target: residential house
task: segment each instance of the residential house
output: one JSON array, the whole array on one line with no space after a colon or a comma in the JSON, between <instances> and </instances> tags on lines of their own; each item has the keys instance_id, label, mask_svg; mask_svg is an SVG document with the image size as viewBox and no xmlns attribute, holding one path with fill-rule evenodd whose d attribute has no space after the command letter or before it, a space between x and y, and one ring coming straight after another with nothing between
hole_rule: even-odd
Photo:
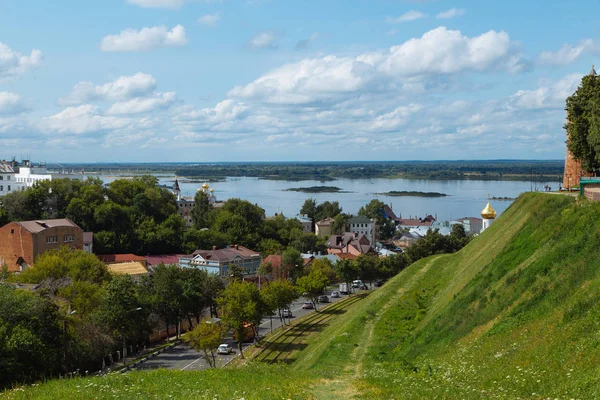
<instances>
[{"instance_id":1,"label":"residential house","mask_svg":"<svg viewBox=\"0 0 600 400\"><path fill-rule=\"evenodd\" d=\"M168 265L175 265L180 266L179 261L180 257L185 257L185 255L171 254L167 255L150 255L145 257L148 269L151 273L155 267L161 264Z\"/></svg>"},{"instance_id":2,"label":"residential house","mask_svg":"<svg viewBox=\"0 0 600 400\"><path fill-rule=\"evenodd\" d=\"M93 254L93 232L83 232L83 249L86 253Z\"/></svg>"},{"instance_id":3,"label":"residential house","mask_svg":"<svg viewBox=\"0 0 600 400\"><path fill-rule=\"evenodd\" d=\"M197 250L190 255L180 257L179 262L180 266L186 268L200 268L204 269L209 273L213 273L225 278L229 276L230 272L230 268L234 265L241 268L245 271L245 275L255 275L262 261L261 254L242 246L236 245L221 249L217 249L214 246L212 250Z\"/></svg>"},{"instance_id":4,"label":"residential house","mask_svg":"<svg viewBox=\"0 0 600 400\"><path fill-rule=\"evenodd\" d=\"M130 275L136 282L142 275L148 275L149 271L148 271L146 258L132 254L105 254L96 256L104 263L105 263L110 273L117 275Z\"/></svg>"},{"instance_id":5,"label":"residential house","mask_svg":"<svg viewBox=\"0 0 600 400\"><path fill-rule=\"evenodd\" d=\"M329 217L322 220L316 222L315 225L315 234L320 237L331 236L333 231L332 231L334 220L334 219Z\"/></svg>"},{"instance_id":6,"label":"residential house","mask_svg":"<svg viewBox=\"0 0 600 400\"><path fill-rule=\"evenodd\" d=\"M7 163L6 161L2 160L0 163L0 197L4 196L15 191L24 190L27 188L23 183L18 182L16 177L17 175L11 163Z\"/></svg>"},{"instance_id":7,"label":"residential house","mask_svg":"<svg viewBox=\"0 0 600 400\"><path fill-rule=\"evenodd\" d=\"M342 235L336 235L330 236L327 242L327 250L329 254L349 253L354 255L367 254L376 254L368 239L364 234L357 236L351 232L347 232Z\"/></svg>"},{"instance_id":8,"label":"residential house","mask_svg":"<svg viewBox=\"0 0 600 400\"><path fill-rule=\"evenodd\" d=\"M421 226L430 227L437 219L431 215L428 215L424 218L400 218L397 220L398 224L397 225L399 229L409 229Z\"/></svg>"},{"instance_id":9,"label":"residential house","mask_svg":"<svg viewBox=\"0 0 600 400\"><path fill-rule=\"evenodd\" d=\"M402 249L406 249L407 248L422 238L422 236L414 232L403 232L398 239L394 240L394 244Z\"/></svg>"},{"instance_id":10,"label":"residential house","mask_svg":"<svg viewBox=\"0 0 600 400\"><path fill-rule=\"evenodd\" d=\"M309 218L304 215L296 215L294 218L301 222L303 228L303 232L312 232L312 222Z\"/></svg>"},{"instance_id":11,"label":"residential house","mask_svg":"<svg viewBox=\"0 0 600 400\"><path fill-rule=\"evenodd\" d=\"M65 245L73 249L83 250L83 230L69 219L51 219L42 220L11 222L0 228L0 263L6 263L10 272L20 272L28 266L33 265L37 257L47 251Z\"/></svg>"},{"instance_id":12,"label":"residential house","mask_svg":"<svg viewBox=\"0 0 600 400\"><path fill-rule=\"evenodd\" d=\"M365 235L368 239L370 243L375 243L376 239L375 234L376 221L363 216L356 216L351 218L347 222L347 230L355 235L355 237L359 237L361 235Z\"/></svg>"}]
</instances>

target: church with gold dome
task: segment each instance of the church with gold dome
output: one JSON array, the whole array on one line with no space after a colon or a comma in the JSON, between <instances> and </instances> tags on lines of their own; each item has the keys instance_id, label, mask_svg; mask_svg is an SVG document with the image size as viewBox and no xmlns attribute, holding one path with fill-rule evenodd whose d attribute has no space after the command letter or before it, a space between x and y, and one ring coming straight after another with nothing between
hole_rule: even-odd
<instances>
[{"instance_id":1,"label":"church with gold dome","mask_svg":"<svg viewBox=\"0 0 600 400\"><path fill-rule=\"evenodd\" d=\"M193 225L192 210L195 202L193 197L183 197L181 191L179 184L178 179L176 178L172 188L172 192L176 197L177 202L178 212L185 222L186 226L190 227ZM206 194L208 198L209 204L214 206L218 206L216 197L214 193L214 189L209 186L206 181L201 187L197 189L197 192L202 192Z\"/></svg>"},{"instance_id":2,"label":"church with gold dome","mask_svg":"<svg viewBox=\"0 0 600 400\"><path fill-rule=\"evenodd\" d=\"M490 200L488 195L488 200L487 204L483 210L481 211L481 215L483 220L481 232L485 231L491 224L495 219L497 215L496 211L495 210L491 205Z\"/></svg>"}]
</instances>

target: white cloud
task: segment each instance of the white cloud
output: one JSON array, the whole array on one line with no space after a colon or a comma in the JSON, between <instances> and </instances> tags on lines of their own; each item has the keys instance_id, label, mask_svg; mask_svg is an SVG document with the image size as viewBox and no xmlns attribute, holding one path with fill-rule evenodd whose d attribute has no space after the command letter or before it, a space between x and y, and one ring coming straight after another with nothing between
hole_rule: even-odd
<instances>
[{"instance_id":1,"label":"white cloud","mask_svg":"<svg viewBox=\"0 0 600 400\"><path fill-rule=\"evenodd\" d=\"M448 19L464 15L466 10L462 9L453 8L446 11L438 13L435 18L442 19Z\"/></svg>"},{"instance_id":2,"label":"white cloud","mask_svg":"<svg viewBox=\"0 0 600 400\"><path fill-rule=\"evenodd\" d=\"M331 55L320 58L309 58L280 67L244 86L236 86L227 94L231 97L254 98L270 103L304 104L332 99L338 99L345 94L349 94L364 90L400 90L413 91L420 88L420 81L427 76L450 74L471 70L480 71L500 69L515 71L522 63L522 58L513 51L509 37L505 32L490 31L472 38L464 36L459 32L440 27L426 33L420 38L411 39L400 45L384 50L360 54L353 57L339 57Z\"/></svg>"},{"instance_id":3,"label":"white cloud","mask_svg":"<svg viewBox=\"0 0 600 400\"><path fill-rule=\"evenodd\" d=\"M0 42L0 80L7 78L17 77L21 75L25 72L40 65L42 60L42 52L34 48L28 56L14 51L4 43Z\"/></svg>"},{"instance_id":4,"label":"white cloud","mask_svg":"<svg viewBox=\"0 0 600 400\"><path fill-rule=\"evenodd\" d=\"M509 98L509 107L513 109L556 109L558 110L565 107L565 101L568 96L572 95L580 83L582 76L581 74L571 74L564 77L555 83L545 86L541 86L534 90L520 90Z\"/></svg>"},{"instance_id":5,"label":"white cloud","mask_svg":"<svg viewBox=\"0 0 600 400\"><path fill-rule=\"evenodd\" d=\"M28 109L27 108L18 94L9 92L0 91L0 115L12 115L20 113Z\"/></svg>"},{"instance_id":6,"label":"white cloud","mask_svg":"<svg viewBox=\"0 0 600 400\"><path fill-rule=\"evenodd\" d=\"M569 64L575 61L584 54L596 54L600 53L600 47L591 39L584 39L576 45L568 44L564 44L558 51L554 52L547 51L543 52L539 55L539 61L545 64L560 65L564 65Z\"/></svg>"},{"instance_id":7,"label":"white cloud","mask_svg":"<svg viewBox=\"0 0 600 400\"><path fill-rule=\"evenodd\" d=\"M68 107L62 111L47 118L43 118L40 124L42 130L46 131L63 133L82 134L91 132L106 131L123 128L129 125L130 121L126 119L103 115L98 107L90 104L86 104L75 107Z\"/></svg>"},{"instance_id":8,"label":"white cloud","mask_svg":"<svg viewBox=\"0 0 600 400\"><path fill-rule=\"evenodd\" d=\"M248 44L249 47L253 49L263 49L270 48L272 49L277 47L276 41L277 37L273 32L268 31L260 32L253 36Z\"/></svg>"},{"instance_id":9,"label":"white cloud","mask_svg":"<svg viewBox=\"0 0 600 400\"><path fill-rule=\"evenodd\" d=\"M216 14L208 14L201 16L198 20L199 23L203 25L211 27L215 27L220 19L220 14L218 13L214 13Z\"/></svg>"},{"instance_id":10,"label":"white cloud","mask_svg":"<svg viewBox=\"0 0 600 400\"><path fill-rule=\"evenodd\" d=\"M139 98L135 98L130 100L114 103L107 112L107 114L135 114L169 108L176 101L176 96L174 92L167 92L165 93L154 93L153 97Z\"/></svg>"},{"instance_id":11,"label":"white cloud","mask_svg":"<svg viewBox=\"0 0 600 400\"><path fill-rule=\"evenodd\" d=\"M156 80L152 75L139 72L130 76L121 76L110 82L100 85L95 85L91 82L81 82L77 83L69 94L60 100L60 104L79 104L97 100L105 100L109 101L122 100L140 96L148 95L154 91L156 87Z\"/></svg>"},{"instance_id":12,"label":"white cloud","mask_svg":"<svg viewBox=\"0 0 600 400\"><path fill-rule=\"evenodd\" d=\"M419 11L411 10L395 18L388 18L388 22L393 23L400 23L413 21L426 17L426 14L423 13Z\"/></svg>"},{"instance_id":13,"label":"white cloud","mask_svg":"<svg viewBox=\"0 0 600 400\"><path fill-rule=\"evenodd\" d=\"M406 124L410 116L422 110L424 108L419 104L408 104L410 105L398 107L392 111L376 117L373 122L371 129L379 131L394 131L399 127Z\"/></svg>"},{"instance_id":14,"label":"white cloud","mask_svg":"<svg viewBox=\"0 0 600 400\"><path fill-rule=\"evenodd\" d=\"M121 31L119 34L106 36L102 39L101 46L102 51L117 51L121 52L134 51L144 51L159 47L183 46L187 41L184 27L180 25L175 26L169 31L163 24L162 26L146 27L138 31L134 29L128 29Z\"/></svg>"},{"instance_id":15,"label":"white cloud","mask_svg":"<svg viewBox=\"0 0 600 400\"><path fill-rule=\"evenodd\" d=\"M172 9L176 9L180 8L183 4L185 0L127 0L128 3L146 8L159 8Z\"/></svg>"}]
</instances>

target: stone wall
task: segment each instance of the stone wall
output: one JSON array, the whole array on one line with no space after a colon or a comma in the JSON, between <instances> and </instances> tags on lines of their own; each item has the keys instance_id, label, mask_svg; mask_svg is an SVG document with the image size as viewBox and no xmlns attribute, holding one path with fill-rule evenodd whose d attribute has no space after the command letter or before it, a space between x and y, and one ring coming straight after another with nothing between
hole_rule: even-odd
<instances>
[{"instance_id":1,"label":"stone wall","mask_svg":"<svg viewBox=\"0 0 600 400\"><path fill-rule=\"evenodd\" d=\"M595 183L593 184L588 184L584 185L583 189L583 193L585 197L591 200L598 201L600 201L600 185L599 183Z\"/></svg>"}]
</instances>

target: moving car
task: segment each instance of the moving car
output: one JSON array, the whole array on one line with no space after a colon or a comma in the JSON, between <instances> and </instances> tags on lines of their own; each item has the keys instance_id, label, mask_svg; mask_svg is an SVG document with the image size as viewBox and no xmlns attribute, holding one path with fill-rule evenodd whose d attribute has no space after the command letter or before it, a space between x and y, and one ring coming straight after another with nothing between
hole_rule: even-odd
<instances>
[{"instance_id":1,"label":"moving car","mask_svg":"<svg viewBox=\"0 0 600 400\"><path fill-rule=\"evenodd\" d=\"M291 310L286 308L282 310L282 316L285 318L289 318L293 317Z\"/></svg>"},{"instance_id":2,"label":"moving car","mask_svg":"<svg viewBox=\"0 0 600 400\"><path fill-rule=\"evenodd\" d=\"M314 309L314 304L313 306L312 302L305 302L302 307L302 309Z\"/></svg>"},{"instance_id":3,"label":"moving car","mask_svg":"<svg viewBox=\"0 0 600 400\"><path fill-rule=\"evenodd\" d=\"M328 297L329 296L324 295L322 296L320 296L318 300L319 303L329 303L330 301Z\"/></svg>"},{"instance_id":4,"label":"moving car","mask_svg":"<svg viewBox=\"0 0 600 400\"><path fill-rule=\"evenodd\" d=\"M227 355L232 353L233 351L232 347L228 344L220 344L217 351L218 354L225 354Z\"/></svg>"},{"instance_id":5,"label":"moving car","mask_svg":"<svg viewBox=\"0 0 600 400\"><path fill-rule=\"evenodd\" d=\"M331 297L334 298L340 298L340 293L338 291L334 291L331 293Z\"/></svg>"}]
</instances>

